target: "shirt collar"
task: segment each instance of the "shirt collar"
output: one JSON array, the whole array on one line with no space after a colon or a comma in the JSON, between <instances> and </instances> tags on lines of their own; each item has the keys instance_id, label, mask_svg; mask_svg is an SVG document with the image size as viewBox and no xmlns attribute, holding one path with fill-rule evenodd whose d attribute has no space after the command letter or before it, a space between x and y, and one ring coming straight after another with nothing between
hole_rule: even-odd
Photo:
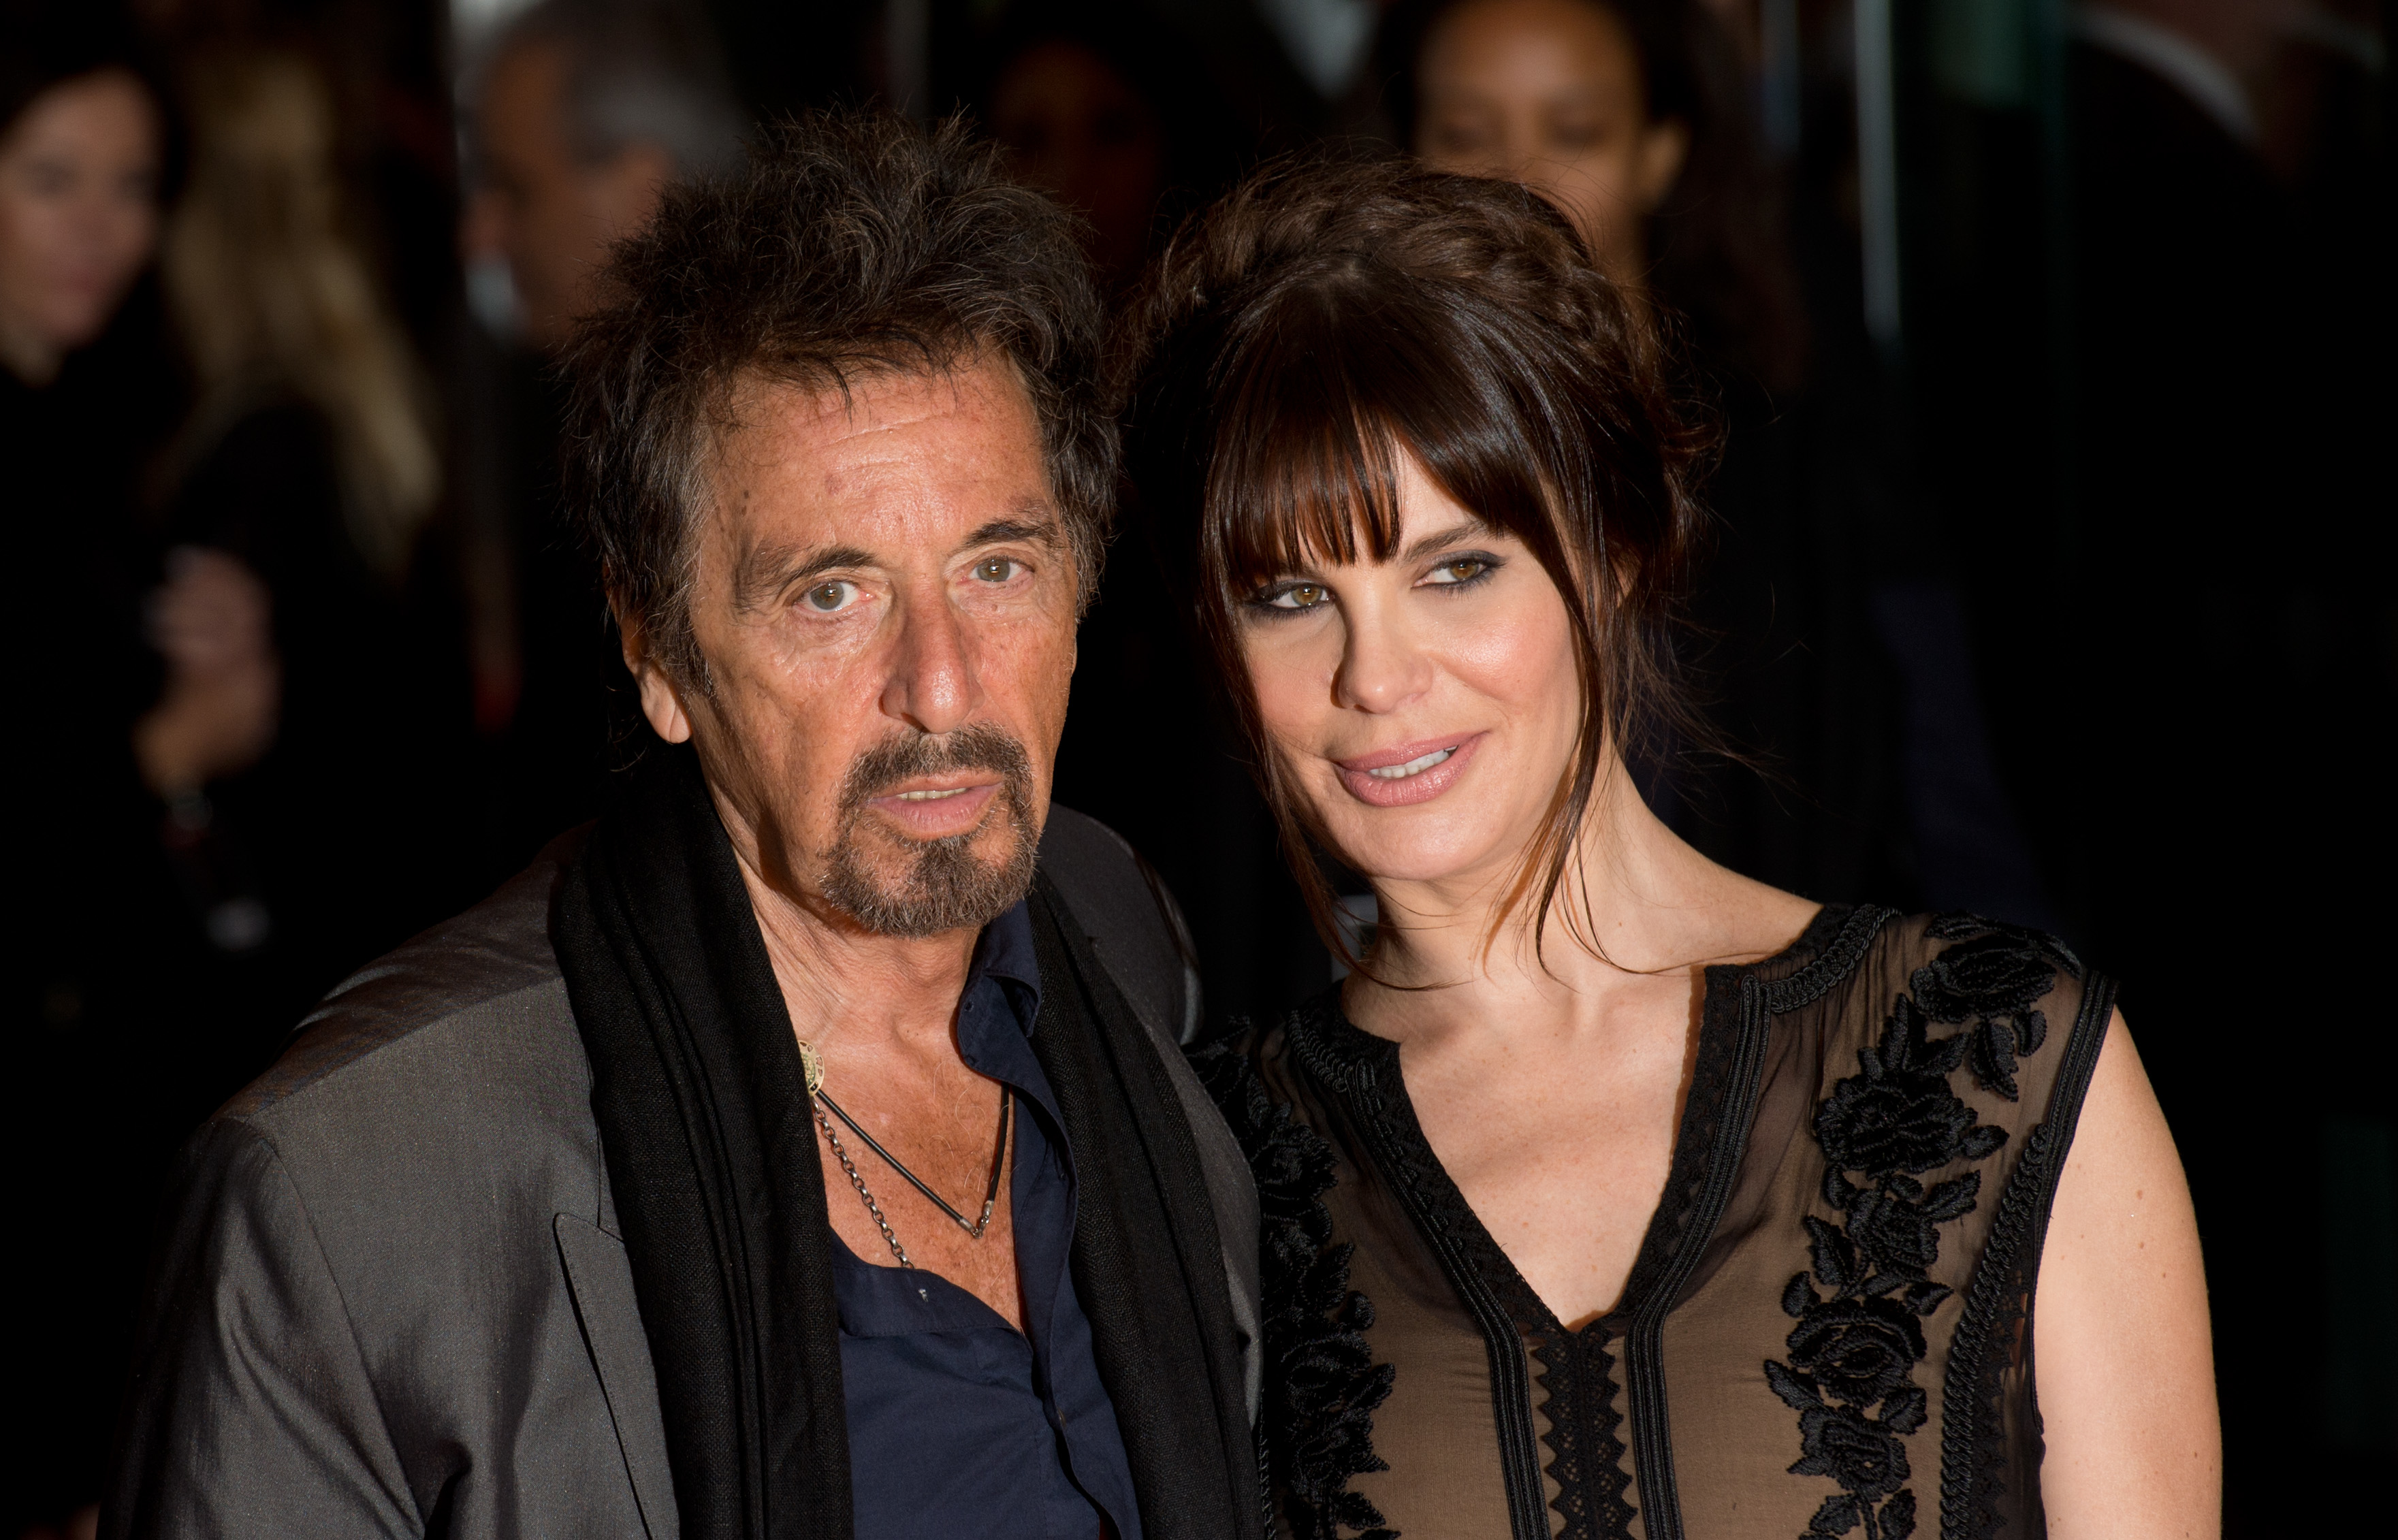
<instances>
[{"instance_id":1,"label":"shirt collar","mask_svg":"<svg viewBox=\"0 0 2398 1540\"><path fill-rule=\"evenodd\" d=\"M971 998L987 978L1010 987L1005 990L1025 1036L1031 1035L1038 1015L1041 979L1028 900L1020 900L986 926L978 939L961 998Z\"/></svg>"}]
</instances>

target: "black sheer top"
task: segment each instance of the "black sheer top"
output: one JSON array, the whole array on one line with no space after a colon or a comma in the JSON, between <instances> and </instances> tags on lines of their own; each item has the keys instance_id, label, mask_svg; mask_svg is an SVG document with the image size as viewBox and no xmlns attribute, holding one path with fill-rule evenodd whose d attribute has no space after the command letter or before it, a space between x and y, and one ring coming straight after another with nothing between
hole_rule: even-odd
<instances>
[{"instance_id":1,"label":"black sheer top","mask_svg":"<svg viewBox=\"0 0 2398 1540\"><path fill-rule=\"evenodd\" d=\"M1195 1057L1250 1156L1264 1212L1270 1496L1287 1530L1303 1537L2023 1537L2043 1533L2029 1316L2046 1216L2112 1006L2112 987L2051 939L1960 915L1905 918L1883 909L1831 909L1784 953L1752 966L1708 968L1696 1064L1665 1187L1618 1307L1576 1331L1561 1326L1488 1234L1425 1142L1400 1074L1397 1046L1352 1026L1330 992L1269 1027L1245 1026Z\"/></svg>"}]
</instances>

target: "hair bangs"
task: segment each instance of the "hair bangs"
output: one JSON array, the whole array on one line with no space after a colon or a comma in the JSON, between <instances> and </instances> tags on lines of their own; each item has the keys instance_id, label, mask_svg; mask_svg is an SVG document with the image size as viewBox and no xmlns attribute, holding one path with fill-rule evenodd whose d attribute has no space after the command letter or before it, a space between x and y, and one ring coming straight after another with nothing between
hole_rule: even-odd
<instances>
[{"instance_id":1,"label":"hair bangs","mask_svg":"<svg viewBox=\"0 0 2398 1540\"><path fill-rule=\"evenodd\" d=\"M1470 328L1388 327L1344 312L1338 295L1310 285L1254 305L1219 375L1203 501L1203 558L1208 588L1225 602L1308 565L1393 560L1405 541L1399 493L1402 456L1411 460L1448 495L1486 524L1523 540L1545 563L1562 569L1564 544L1556 524L1558 483L1582 483L1577 466L1555 464L1557 444L1574 442L1538 403L1458 385L1506 378Z\"/></svg>"}]
</instances>

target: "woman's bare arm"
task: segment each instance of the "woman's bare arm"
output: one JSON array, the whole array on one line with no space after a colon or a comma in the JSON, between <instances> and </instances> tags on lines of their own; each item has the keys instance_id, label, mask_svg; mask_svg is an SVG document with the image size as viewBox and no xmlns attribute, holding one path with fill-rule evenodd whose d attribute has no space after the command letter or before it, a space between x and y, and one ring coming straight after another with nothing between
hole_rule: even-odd
<instances>
[{"instance_id":1,"label":"woman's bare arm","mask_svg":"<svg viewBox=\"0 0 2398 1540\"><path fill-rule=\"evenodd\" d=\"M2034 1323L2037 1385L2046 1445L2041 1484L2050 1533L2058 1540L2214 1540L2220 1533L2221 1448L2205 1289L2193 1208L2173 1140L2119 1011L2109 1025L2056 1196L2039 1275Z\"/></svg>"}]
</instances>

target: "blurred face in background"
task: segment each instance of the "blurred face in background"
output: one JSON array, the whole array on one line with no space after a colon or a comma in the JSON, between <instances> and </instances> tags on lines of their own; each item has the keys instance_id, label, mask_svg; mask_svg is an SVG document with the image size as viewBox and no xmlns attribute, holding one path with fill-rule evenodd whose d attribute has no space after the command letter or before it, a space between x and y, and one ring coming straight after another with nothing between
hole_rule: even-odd
<instances>
[{"instance_id":1,"label":"blurred face in background","mask_svg":"<svg viewBox=\"0 0 2398 1540\"><path fill-rule=\"evenodd\" d=\"M568 113L566 63L555 48L537 43L513 47L492 63L478 115L482 182L468 209L465 242L470 254L495 250L505 258L522 313L526 340L543 350L564 344L575 317L597 307L597 285L611 245L647 225L674 170L672 157L659 146L637 142L596 160L579 155Z\"/></svg>"},{"instance_id":2,"label":"blurred face in background","mask_svg":"<svg viewBox=\"0 0 2398 1540\"><path fill-rule=\"evenodd\" d=\"M992 132L1010 152L1019 174L1092 221L1092 259L1111 283L1131 277L1145 255L1149 228L1164 182L1163 139L1156 114L1124 75L1096 52L1078 43L1056 39L1029 48L1006 65L992 94Z\"/></svg>"},{"instance_id":3,"label":"blurred face in background","mask_svg":"<svg viewBox=\"0 0 2398 1540\"><path fill-rule=\"evenodd\" d=\"M1642 62L1629 31L1612 11L1588 0L1467 0L1442 18L1427 35L1417 67L1419 109L1415 150L1441 170L1518 181L1539 192L1572 219L1603 271L1621 283L1638 284L1647 265L1645 222L1672 188L1688 150L1688 132L1679 121L1651 122L1643 84Z\"/></svg>"},{"instance_id":4,"label":"blurred face in background","mask_svg":"<svg viewBox=\"0 0 2398 1540\"><path fill-rule=\"evenodd\" d=\"M111 70L63 82L34 99L0 140L0 359L30 385L43 385L55 377L66 355L95 340L105 327L154 250L158 231L159 122L148 91L129 74Z\"/></svg>"}]
</instances>

